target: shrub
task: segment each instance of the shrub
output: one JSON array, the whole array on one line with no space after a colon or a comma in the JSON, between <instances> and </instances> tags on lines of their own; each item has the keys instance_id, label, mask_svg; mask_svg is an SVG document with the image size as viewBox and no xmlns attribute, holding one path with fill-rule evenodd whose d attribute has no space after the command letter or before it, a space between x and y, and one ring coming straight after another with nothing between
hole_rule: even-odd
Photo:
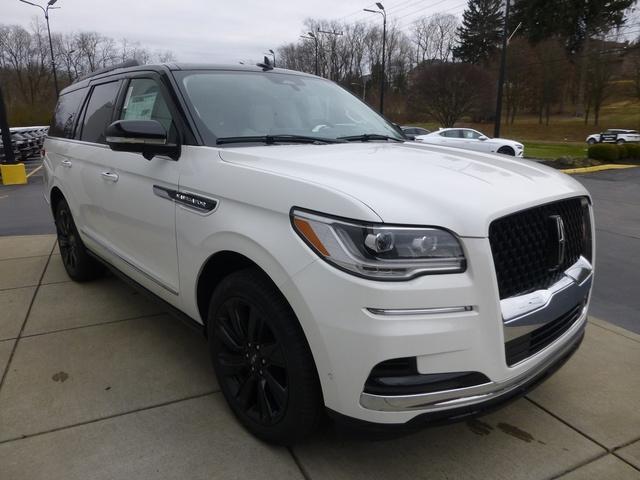
<instances>
[{"instance_id":1,"label":"shrub","mask_svg":"<svg viewBox=\"0 0 640 480\"><path fill-rule=\"evenodd\" d=\"M626 146L627 154L627 159L636 162L640 162L640 144L628 144L624 146Z\"/></svg>"},{"instance_id":2,"label":"shrub","mask_svg":"<svg viewBox=\"0 0 640 480\"><path fill-rule=\"evenodd\" d=\"M601 160L607 162L617 162L620 158L620 149L618 145L612 144L596 144L588 147L588 158L596 160Z\"/></svg>"},{"instance_id":3,"label":"shrub","mask_svg":"<svg viewBox=\"0 0 640 480\"><path fill-rule=\"evenodd\" d=\"M629 154L628 150L627 145L623 144L619 145L618 146L619 156L619 160L625 160L629 158Z\"/></svg>"}]
</instances>

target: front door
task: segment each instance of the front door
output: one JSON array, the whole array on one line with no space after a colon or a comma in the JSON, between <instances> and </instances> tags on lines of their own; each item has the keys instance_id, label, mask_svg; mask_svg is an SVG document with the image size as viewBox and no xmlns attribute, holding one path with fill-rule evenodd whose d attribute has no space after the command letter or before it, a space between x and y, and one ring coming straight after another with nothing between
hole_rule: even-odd
<instances>
[{"instance_id":1,"label":"front door","mask_svg":"<svg viewBox=\"0 0 640 480\"><path fill-rule=\"evenodd\" d=\"M175 224L175 204L157 194L159 188L177 190L179 178L179 167L177 162L166 157L158 156L149 161L140 154L105 150L99 173L101 185L99 200L104 221L101 236L112 262L131 277L170 303L176 303L179 290L179 281ZM154 73L130 79L121 92L120 107L116 109L114 119L137 120L157 120L165 127L172 142L177 141L177 131L169 105L167 92Z\"/></svg>"}]
</instances>

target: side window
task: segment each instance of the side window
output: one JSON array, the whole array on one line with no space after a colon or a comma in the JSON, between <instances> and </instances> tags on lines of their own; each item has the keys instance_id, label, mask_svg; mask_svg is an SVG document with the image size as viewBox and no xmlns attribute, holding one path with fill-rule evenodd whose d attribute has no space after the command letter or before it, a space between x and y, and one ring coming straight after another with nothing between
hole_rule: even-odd
<instances>
[{"instance_id":1,"label":"side window","mask_svg":"<svg viewBox=\"0 0 640 480\"><path fill-rule=\"evenodd\" d=\"M120 119L125 120L156 120L164 126L169 134L172 130L173 122L170 110L164 98L156 81L151 79L132 79L128 87Z\"/></svg>"},{"instance_id":2,"label":"side window","mask_svg":"<svg viewBox=\"0 0 640 480\"><path fill-rule=\"evenodd\" d=\"M473 130L462 130L463 136L463 138L468 139L475 139L477 140L481 135L480 133Z\"/></svg>"},{"instance_id":3,"label":"side window","mask_svg":"<svg viewBox=\"0 0 640 480\"><path fill-rule=\"evenodd\" d=\"M96 143L105 143L105 129L111 122L113 111L120 85L120 81L96 85L93 90L85 111L84 121L80 140Z\"/></svg>"},{"instance_id":4,"label":"side window","mask_svg":"<svg viewBox=\"0 0 640 480\"><path fill-rule=\"evenodd\" d=\"M461 131L457 129L453 129L455 130L448 130L444 132L443 133L444 136L450 138L461 138Z\"/></svg>"},{"instance_id":5,"label":"side window","mask_svg":"<svg viewBox=\"0 0 640 480\"><path fill-rule=\"evenodd\" d=\"M72 138L76 119L83 100L86 94L87 88L83 88L65 94L60 96L54 114L51 125L49 129L48 135L53 137L68 138Z\"/></svg>"}]
</instances>

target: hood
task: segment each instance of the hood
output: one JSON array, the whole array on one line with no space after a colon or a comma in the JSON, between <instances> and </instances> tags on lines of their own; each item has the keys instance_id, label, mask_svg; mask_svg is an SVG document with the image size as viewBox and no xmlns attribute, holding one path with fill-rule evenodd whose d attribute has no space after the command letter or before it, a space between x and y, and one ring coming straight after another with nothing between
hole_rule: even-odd
<instances>
[{"instance_id":1,"label":"hood","mask_svg":"<svg viewBox=\"0 0 640 480\"><path fill-rule=\"evenodd\" d=\"M413 143L394 143L364 142L359 143L320 145L283 145L220 149L220 156L224 161L278 174L341 191L364 202L386 223L446 227L461 236L486 237L492 220L521 209L567 197L587 194L586 190L577 182L568 176L537 163L506 157L438 146ZM315 210L314 205L295 205Z\"/></svg>"}]
</instances>

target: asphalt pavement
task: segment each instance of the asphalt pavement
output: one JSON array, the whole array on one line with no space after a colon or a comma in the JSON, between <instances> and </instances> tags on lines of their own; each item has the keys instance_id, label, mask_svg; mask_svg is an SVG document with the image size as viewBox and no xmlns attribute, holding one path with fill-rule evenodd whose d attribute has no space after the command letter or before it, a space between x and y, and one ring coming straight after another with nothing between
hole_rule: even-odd
<instances>
[{"instance_id":1,"label":"asphalt pavement","mask_svg":"<svg viewBox=\"0 0 640 480\"><path fill-rule=\"evenodd\" d=\"M575 176L590 192L594 201L596 232L596 273L590 314L618 325L636 333L640 333L640 167L622 170L612 170Z\"/></svg>"},{"instance_id":2,"label":"asphalt pavement","mask_svg":"<svg viewBox=\"0 0 640 480\"><path fill-rule=\"evenodd\" d=\"M640 167L622 170L613 170L573 176L584 184L593 196L595 207L597 241L596 254L596 275L590 314L640 334ZM35 162L27 166L29 172L34 172L29 179L29 184L22 186L0 186L0 236L42 234L54 233L55 229L49 208L44 200L42 172Z\"/></svg>"}]
</instances>

